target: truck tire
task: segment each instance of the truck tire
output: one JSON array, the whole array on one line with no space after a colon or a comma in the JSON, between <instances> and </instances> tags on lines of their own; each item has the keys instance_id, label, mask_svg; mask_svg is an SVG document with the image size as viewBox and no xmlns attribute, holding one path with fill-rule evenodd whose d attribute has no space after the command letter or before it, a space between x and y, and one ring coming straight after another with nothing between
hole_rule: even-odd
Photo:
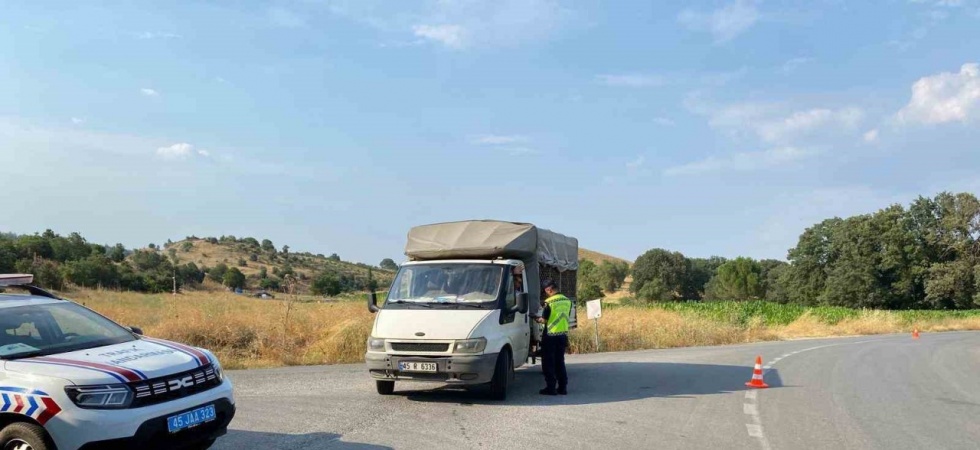
<instances>
[{"instance_id":1,"label":"truck tire","mask_svg":"<svg viewBox=\"0 0 980 450\"><path fill-rule=\"evenodd\" d=\"M16 422L8 425L0 431L0 450L54 450L54 445L47 433L43 428L35 424L23 422Z\"/></svg>"},{"instance_id":2,"label":"truck tire","mask_svg":"<svg viewBox=\"0 0 980 450\"><path fill-rule=\"evenodd\" d=\"M514 373L512 357L509 350L504 350L498 356L493 376L489 385L489 398L493 400L502 401L506 399L507 390L509 383L514 378Z\"/></svg>"},{"instance_id":3,"label":"truck tire","mask_svg":"<svg viewBox=\"0 0 980 450\"><path fill-rule=\"evenodd\" d=\"M380 380L376 380L376 387L378 394L383 395L392 395L394 391L395 382L393 381Z\"/></svg>"}]
</instances>

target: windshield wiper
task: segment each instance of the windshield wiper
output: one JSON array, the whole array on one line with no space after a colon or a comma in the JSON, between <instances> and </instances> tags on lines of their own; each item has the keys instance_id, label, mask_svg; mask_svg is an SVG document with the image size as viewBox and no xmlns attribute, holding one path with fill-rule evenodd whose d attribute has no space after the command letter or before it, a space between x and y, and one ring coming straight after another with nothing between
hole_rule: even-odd
<instances>
[{"instance_id":1,"label":"windshield wiper","mask_svg":"<svg viewBox=\"0 0 980 450\"><path fill-rule=\"evenodd\" d=\"M485 303L475 303L461 302L457 302L453 304L455 304L460 306L464 306L477 309L484 309L484 307Z\"/></svg>"},{"instance_id":2,"label":"windshield wiper","mask_svg":"<svg viewBox=\"0 0 980 450\"><path fill-rule=\"evenodd\" d=\"M400 300L395 300L388 302L390 303L401 304L409 304L418 305L422 306L426 308L432 308L431 304L422 302L409 301L398 299Z\"/></svg>"}]
</instances>

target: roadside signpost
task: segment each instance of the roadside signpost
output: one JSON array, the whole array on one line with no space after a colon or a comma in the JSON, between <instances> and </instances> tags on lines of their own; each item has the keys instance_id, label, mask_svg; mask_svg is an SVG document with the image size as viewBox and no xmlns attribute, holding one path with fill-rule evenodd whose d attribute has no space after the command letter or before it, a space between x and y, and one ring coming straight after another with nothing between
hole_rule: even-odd
<instances>
[{"instance_id":1,"label":"roadside signpost","mask_svg":"<svg viewBox=\"0 0 980 450\"><path fill-rule=\"evenodd\" d=\"M597 299L596 300L586 301L587 313L588 319L594 320L595 334L595 341L596 351L599 352L599 338L598 319L602 316L601 305L601 300Z\"/></svg>"}]
</instances>

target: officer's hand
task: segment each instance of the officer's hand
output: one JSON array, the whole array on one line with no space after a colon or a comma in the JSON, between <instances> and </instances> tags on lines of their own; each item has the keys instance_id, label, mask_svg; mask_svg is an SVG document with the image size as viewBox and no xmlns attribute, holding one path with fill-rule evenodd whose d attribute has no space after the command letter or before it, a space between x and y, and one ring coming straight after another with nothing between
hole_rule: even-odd
<instances>
[{"instance_id":1,"label":"officer's hand","mask_svg":"<svg viewBox=\"0 0 980 450\"><path fill-rule=\"evenodd\" d=\"M536 322L543 324L547 322L544 320L546 319L538 317L540 318L536 318Z\"/></svg>"}]
</instances>

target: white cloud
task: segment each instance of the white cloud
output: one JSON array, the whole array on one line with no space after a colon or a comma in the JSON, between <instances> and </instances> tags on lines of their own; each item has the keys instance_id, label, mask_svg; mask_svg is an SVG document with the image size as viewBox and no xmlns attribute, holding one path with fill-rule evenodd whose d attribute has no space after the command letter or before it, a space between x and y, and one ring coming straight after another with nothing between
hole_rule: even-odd
<instances>
[{"instance_id":1,"label":"white cloud","mask_svg":"<svg viewBox=\"0 0 980 450\"><path fill-rule=\"evenodd\" d=\"M167 147L161 147L156 150L157 155L166 159L183 159L192 154L193 145L186 143L178 143Z\"/></svg>"},{"instance_id":2,"label":"white cloud","mask_svg":"<svg viewBox=\"0 0 980 450\"><path fill-rule=\"evenodd\" d=\"M77 125L80 124L84 123L85 121L83 118L73 117L70 119L72 123Z\"/></svg>"},{"instance_id":3,"label":"white cloud","mask_svg":"<svg viewBox=\"0 0 980 450\"><path fill-rule=\"evenodd\" d=\"M753 26L761 18L754 2L746 0L738 0L710 12L698 11L691 9L687 9L681 12L677 17L678 22L692 31L709 32L713 35L716 43L720 43L728 41L743 33Z\"/></svg>"},{"instance_id":4,"label":"white cloud","mask_svg":"<svg viewBox=\"0 0 980 450\"><path fill-rule=\"evenodd\" d=\"M144 32L136 35L137 38L142 40L163 39L178 39L183 37L178 34L163 32Z\"/></svg>"},{"instance_id":5,"label":"white cloud","mask_svg":"<svg viewBox=\"0 0 980 450\"><path fill-rule=\"evenodd\" d=\"M957 121L964 122L970 119L977 110L980 103L980 64L974 63L969 63L963 65L958 73L945 72L921 78L913 84L911 101L897 113L896 117L900 123L921 124L937 124Z\"/></svg>"},{"instance_id":6,"label":"white cloud","mask_svg":"<svg viewBox=\"0 0 980 450\"><path fill-rule=\"evenodd\" d=\"M195 148L192 144L186 143L178 143L165 147L161 147L156 150L157 156L164 159L173 160L183 160L196 155L204 158L208 158L212 155L209 151Z\"/></svg>"},{"instance_id":7,"label":"white cloud","mask_svg":"<svg viewBox=\"0 0 980 450\"><path fill-rule=\"evenodd\" d=\"M142 95L150 97L155 97L159 96L159 92L153 89L149 88L141 88L140 91Z\"/></svg>"},{"instance_id":8,"label":"white cloud","mask_svg":"<svg viewBox=\"0 0 980 450\"><path fill-rule=\"evenodd\" d=\"M527 142L529 140L526 136L518 135L500 135L489 134L483 135L474 136L469 139L472 144L481 145L503 145Z\"/></svg>"},{"instance_id":9,"label":"white cloud","mask_svg":"<svg viewBox=\"0 0 980 450\"><path fill-rule=\"evenodd\" d=\"M863 138L865 142L872 143L877 142L879 138L879 131L877 128L868 131L863 134Z\"/></svg>"},{"instance_id":10,"label":"white cloud","mask_svg":"<svg viewBox=\"0 0 980 450\"><path fill-rule=\"evenodd\" d=\"M626 163L626 168L629 170L635 170L641 168L645 163L645 156L639 156L633 160Z\"/></svg>"},{"instance_id":11,"label":"white cloud","mask_svg":"<svg viewBox=\"0 0 980 450\"><path fill-rule=\"evenodd\" d=\"M685 100L685 105L693 112L707 117L710 126L728 131L736 136L753 135L764 142L785 145L797 145L796 141L801 138L816 136L819 130L821 137L826 137L830 131L851 131L863 120L864 114L863 110L853 106L836 109L816 108L793 111L784 104L769 102L747 102L728 105L716 105L705 101L697 96L692 96Z\"/></svg>"},{"instance_id":12,"label":"white cloud","mask_svg":"<svg viewBox=\"0 0 980 450\"><path fill-rule=\"evenodd\" d=\"M653 87L665 85L665 78L654 75L629 74L615 75L603 74L605 75L597 75L596 78L600 83L610 86L627 87Z\"/></svg>"},{"instance_id":13,"label":"white cloud","mask_svg":"<svg viewBox=\"0 0 980 450\"><path fill-rule=\"evenodd\" d=\"M306 19L303 17L291 11L281 8L276 7L268 9L268 17L271 23L276 26L286 28L301 28L306 26Z\"/></svg>"},{"instance_id":14,"label":"white cloud","mask_svg":"<svg viewBox=\"0 0 980 450\"><path fill-rule=\"evenodd\" d=\"M413 27L413 32L415 36L437 42L451 49L461 49L466 46L465 37L465 29L458 25L448 25L417 25Z\"/></svg>"},{"instance_id":15,"label":"white cloud","mask_svg":"<svg viewBox=\"0 0 980 450\"><path fill-rule=\"evenodd\" d=\"M809 158L813 156L818 152L792 147L780 147L762 151L738 153L731 155L716 157L712 156L702 160L666 169L663 174L669 176L692 175L716 172L735 171L750 171L786 165Z\"/></svg>"},{"instance_id":16,"label":"white cloud","mask_svg":"<svg viewBox=\"0 0 980 450\"><path fill-rule=\"evenodd\" d=\"M864 114L860 108L850 107L836 110L824 109L813 109L795 112L786 117L780 119L762 122L755 125L758 134L765 142L784 142L828 126L833 126L850 129L858 125L862 119Z\"/></svg>"},{"instance_id":17,"label":"white cloud","mask_svg":"<svg viewBox=\"0 0 980 450\"><path fill-rule=\"evenodd\" d=\"M654 123L658 125L665 126L675 126L676 122L670 118L661 116L662 117L655 117L653 120Z\"/></svg>"}]
</instances>

